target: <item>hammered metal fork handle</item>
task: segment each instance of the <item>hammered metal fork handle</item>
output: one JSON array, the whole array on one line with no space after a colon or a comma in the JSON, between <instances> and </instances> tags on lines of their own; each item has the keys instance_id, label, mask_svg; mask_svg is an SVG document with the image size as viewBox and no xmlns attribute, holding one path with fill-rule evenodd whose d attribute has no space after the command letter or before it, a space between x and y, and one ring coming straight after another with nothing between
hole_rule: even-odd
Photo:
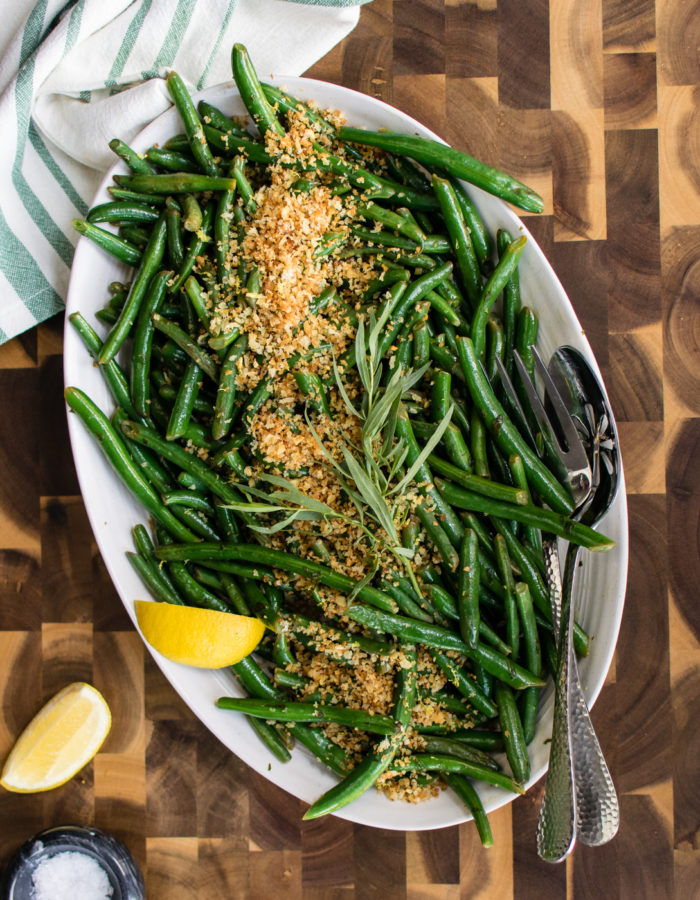
<instances>
[{"instance_id":1,"label":"hammered metal fork handle","mask_svg":"<svg viewBox=\"0 0 700 900\"><path fill-rule=\"evenodd\" d=\"M544 541L543 546L547 577L555 625L555 636L559 630L558 653L552 736L548 772L537 827L537 852L542 859L551 862L560 862L568 856L575 844L577 816L573 761L571 715L570 674L575 663L571 638L572 627L557 628L562 619L568 624L573 615L570 602L570 591L568 605L562 589L558 552L555 541Z\"/></svg>"},{"instance_id":2,"label":"hammered metal fork handle","mask_svg":"<svg viewBox=\"0 0 700 900\"><path fill-rule=\"evenodd\" d=\"M572 734L572 752L576 801L577 833L578 839L586 845L593 846L604 844L614 837L619 827L619 804L615 788L592 723L580 680L575 656L572 652L569 697ZM569 599L569 607L573 607L570 601L579 548L570 546L566 557L563 592Z\"/></svg>"}]
</instances>

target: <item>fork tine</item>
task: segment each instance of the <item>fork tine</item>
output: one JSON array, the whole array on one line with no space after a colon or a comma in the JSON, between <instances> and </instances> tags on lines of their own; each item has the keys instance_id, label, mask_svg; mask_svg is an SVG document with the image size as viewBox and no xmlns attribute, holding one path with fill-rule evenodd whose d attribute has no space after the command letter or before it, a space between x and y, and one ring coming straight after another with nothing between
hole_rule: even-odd
<instances>
[{"instance_id":1,"label":"fork tine","mask_svg":"<svg viewBox=\"0 0 700 900\"><path fill-rule=\"evenodd\" d=\"M539 451L525 412L523 408L519 397L505 367L499 357L495 355L495 362L501 381L504 394L508 401L510 408L509 412L515 420L521 432L532 448L539 456Z\"/></svg>"},{"instance_id":2,"label":"fork tine","mask_svg":"<svg viewBox=\"0 0 700 900\"><path fill-rule=\"evenodd\" d=\"M540 430L545 438L555 445L559 452L559 445L535 386L526 368L520 355L517 350L513 350L513 359L523 388Z\"/></svg>"},{"instance_id":3,"label":"fork tine","mask_svg":"<svg viewBox=\"0 0 700 900\"><path fill-rule=\"evenodd\" d=\"M513 351L514 362L534 416L539 426L547 459L562 481L568 484L577 507L584 501L591 491L591 469L585 449L579 437L569 413L541 359L533 346L535 365L545 384L545 395L551 403L552 413L561 427L561 431L568 443L568 447L563 447L553 427L548 414L545 410L533 381L517 351Z\"/></svg>"},{"instance_id":4,"label":"fork tine","mask_svg":"<svg viewBox=\"0 0 700 900\"><path fill-rule=\"evenodd\" d=\"M552 411L568 446L563 447L555 434L558 451L569 467L585 468L588 463L588 458L575 425L569 412L544 363L535 347L531 346L536 367L545 389L545 395L550 402Z\"/></svg>"}]
</instances>

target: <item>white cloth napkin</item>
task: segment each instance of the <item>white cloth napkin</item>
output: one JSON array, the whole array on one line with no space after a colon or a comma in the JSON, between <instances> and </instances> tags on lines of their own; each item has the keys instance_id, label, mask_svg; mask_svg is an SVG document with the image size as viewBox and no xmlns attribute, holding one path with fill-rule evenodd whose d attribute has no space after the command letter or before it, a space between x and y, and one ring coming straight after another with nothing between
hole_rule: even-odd
<instances>
[{"instance_id":1,"label":"white cloth napkin","mask_svg":"<svg viewBox=\"0 0 700 900\"><path fill-rule=\"evenodd\" d=\"M104 172L116 159L106 145L113 136L128 141L171 104L162 76L174 68L193 91L231 79L230 52L233 42L244 42L259 73L300 75L353 29L359 17L359 0L96 0L17 0L3 4L3 23L0 30L0 344L63 309L76 236L70 219L83 216Z\"/></svg>"}]
</instances>

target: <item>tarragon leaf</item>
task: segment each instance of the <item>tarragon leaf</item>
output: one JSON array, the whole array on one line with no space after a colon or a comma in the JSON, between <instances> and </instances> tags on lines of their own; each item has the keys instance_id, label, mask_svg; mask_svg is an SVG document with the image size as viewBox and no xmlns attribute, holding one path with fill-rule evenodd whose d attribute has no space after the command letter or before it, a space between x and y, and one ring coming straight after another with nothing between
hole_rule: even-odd
<instances>
[{"instance_id":1,"label":"tarragon leaf","mask_svg":"<svg viewBox=\"0 0 700 900\"><path fill-rule=\"evenodd\" d=\"M395 528L393 518L382 495L357 461L347 449L343 448L344 459L350 475L355 483L365 503L370 509L381 526L386 532L394 543L399 543Z\"/></svg>"},{"instance_id":2,"label":"tarragon leaf","mask_svg":"<svg viewBox=\"0 0 700 900\"><path fill-rule=\"evenodd\" d=\"M364 320L360 318L358 324L355 344L356 348L356 365L360 379L366 392L370 395L372 387L372 382L369 368L367 360L367 354L365 340L365 335Z\"/></svg>"},{"instance_id":3,"label":"tarragon leaf","mask_svg":"<svg viewBox=\"0 0 700 900\"><path fill-rule=\"evenodd\" d=\"M450 422L455 406L451 404L444 419L436 427L436 429L416 459L410 467L403 479L394 486L389 493L391 494L402 491L413 479L417 472L427 459L441 439Z\"/></svg>"},{"instance_id":4,"label":"tarragon leaf","mask_svg":"<svg viewBox=\"0 0 700 900\"><path fill-rule=\"evenodd\" d=\"M246 512L253 514L265 514L289 510L286 506L279 506L261 503L256 503L230 502L223 505L227 508L235 511Z\"/></svg>"},{"instance_id":5,"label":"tarragon leaf","mask_svg":"<svg viewBox=\"0 0 700 900\"><path fill-rule=\"evenodd\" d=\"M356 582L348 596L348 602L352 603L355 598L364 587L370 584L376 573L379 566L377 557L375 556L372 560L372 565L362 579Z\"/></svg>"},{"instance_id":6,"label":"tarragon leaf","mask_svg":"<svg viewBox=\"0 0 700 900\"><path fill-rule=\"evenodd\" d=\"M346 407L351 414L357 418L360 418L360 414L350 400L345 387L334 355L332 361L335 380L342 399Z\"/></svg>"},{"instance_id":7,"label":"tarragon leaf","mask_svg":"<svg viewBox=\"0 0 700 900\"><path fill-rule=\"evenodd\" d=\"M370 439L374 438L382 428L391 411L394 404L408 391L419 381L430 367L429 363L416 370L410 370L404 374L401 370L397 370L393 375L380 399L375 403L363 426L363 435L366 432Z\"/></svg>"}]
</instances>

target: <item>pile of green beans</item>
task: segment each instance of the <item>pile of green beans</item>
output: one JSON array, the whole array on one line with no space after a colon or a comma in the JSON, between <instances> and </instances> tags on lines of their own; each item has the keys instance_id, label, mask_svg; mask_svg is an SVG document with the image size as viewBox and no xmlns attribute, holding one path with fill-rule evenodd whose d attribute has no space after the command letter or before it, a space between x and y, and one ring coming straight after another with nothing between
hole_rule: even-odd
<instances>
[{"instance_id":1,"label":"pile of green beans","mask_svg":"<svg viewBox=\"0 0 700 900\"><path fill-rule=\"evenodd\" d=\"M97 318L109 328L102 340L79 312L70 319L104 376L117 404L111 420L78 387L66 387L65 400L97 440L110 463L153 520L153 533L137 525L130 561L156 600L259 616L271 629L256 652L231 669L246 699L221 698L219 707L243 713L271 753L284 762L297 740L342 779L305 814L308 819L337 811L382 779L410 774L418 785L442 778L471 810L485 846L493 841L473 779L522 793L531 773L527 747L534 737L538 698L553 640L541 545L542 530L599 551L613 546L607 538L571 520L572 498L506 414L495 359L511 371L514 348L527 361L539 327L534 312L521 303L518 269L526 238L489 234L461 177L529 210L541 210L540 198L519 182L463 154L421 138L336 127L320 113L271 86L261 85L243 46L232 49L233 76L256 130L250 131L204 100L198 110L179 77L171 72L166 82L183 124L183 134L140 156L118 139L110 145L131 172L116 176L111 199L94 207L76 229L135 270L130 283L110 285L111 298ZM297 554L292 536L285 551L256 529L263 520L258 512L242 509L248 466L261 463L251 446L250 421L275 392L265 378L247 395L236 386L237 365L250 351L246 333L217 331L212 322L212 302L235 284L229 303L246 305L260 290L260 272L229 263L230 235L244 235L256 209L256 191L274 160L266 134L284 135L288 116L300 114L333 144L320 149L313 169L302 159L293 191L308 192L321 182L356 207L351 243L343 234L328 234L314 255L369 260L377 271L361 302L351 301L343 283L328 286L308 312L358 324L372 310L386 322L376 345L392 370L427 370L403 401L392 440L403 442L405 471L416 462L417 502L400 535L405 550L428 545L433 561L406 577L382 572L361 585L333 567L320 541L316 560ZM383 670L399 654L393 710L388 714L344 707L332 696L304 693L308 680L297 670L297 647L319 648L340 660L347 648L366 654ZM332 385L306 369L303 355L287 360L309 415L329 415ZM307 616L317 597L314 584L353 596L344 618L335 618L317 606L314 621ZM366 754L360 763L329 737L328 723L365 734ZM428 701L451 715L446 725L415 725L415 705ZM443 677L445 686L432 694L421 686L419 648ZM439 424L450 415L452 420L427 459L421 452ZM344 379L355 380L356 346L343 359ZM387 150L384 161L361 150L363 143ZM588 636L578 627L575 646L585 654ZM127 371L119 363L126 343L131 345ZM509 774L490 753L505 751Z\"/></svg>"}]
</instances>

